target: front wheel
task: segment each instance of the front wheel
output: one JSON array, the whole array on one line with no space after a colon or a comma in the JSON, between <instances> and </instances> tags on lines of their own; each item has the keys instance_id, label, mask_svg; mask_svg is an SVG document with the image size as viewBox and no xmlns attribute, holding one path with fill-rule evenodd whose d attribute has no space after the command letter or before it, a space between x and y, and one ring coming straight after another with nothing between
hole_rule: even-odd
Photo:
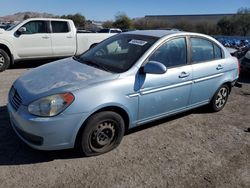
<instances>
[{"instance_id":1,"label":"front wheel","mask_svg":"<svg viewBox=\"0 0 250 188\"><path fill-rule=\"evenodd\" d=\"M4 50L0 49L0 72L2 72L8 68L10 64L10 57L9 56Z\"/></svg>"},{"instance_id":2,"label":"front wheel","mask_svg":"<svg viewBox=\"0 0 250 188\"><path fill-rule=\"evenodd\" d=\"M222 85L217 91L214 96L210 103L211 109L215 112L217 112L223 109L228 99L229 93L229 87L226 85Z\"/></svg>"},{"instance_id":3,"label":"front wheel","mask_svg":"<svg viewBox=\"0 0 250 188\"><path fill-rule=\"evenodd\" d=\"M80 152L86 156L94 156L102 154L107 152L117 147L120 143L123 137L125 130L125 124L123 118L118 114L114 112L110 111L106 111L104 112L100 112L96 114L95 114L89 118L84 126L85 126L82 133L81 134L80 142L79 146Z\"/></svg>"}]
</instances>

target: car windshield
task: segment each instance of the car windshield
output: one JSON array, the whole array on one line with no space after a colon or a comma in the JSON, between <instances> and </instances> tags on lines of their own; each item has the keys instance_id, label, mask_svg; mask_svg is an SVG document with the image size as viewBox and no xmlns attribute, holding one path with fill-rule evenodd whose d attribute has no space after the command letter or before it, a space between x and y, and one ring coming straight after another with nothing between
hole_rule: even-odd
<instances>
[{"instance_id":1,"label":"car windshield","mask_svg":"<svg viewBox=\"0 0 250 188\"><path fill-rule=\"evenodd\" d=\"M153 44L159 39L156 37L128 34L122 34L120 35L116 35L112 37L97 45L79 57L78 60L81 62L91 64L90 62L93 62L93 66L103 67L103 69L108 70L111 72L120 73L124 72L131 68L135 63L145 52Z\"/></svg>"}]
</instances>

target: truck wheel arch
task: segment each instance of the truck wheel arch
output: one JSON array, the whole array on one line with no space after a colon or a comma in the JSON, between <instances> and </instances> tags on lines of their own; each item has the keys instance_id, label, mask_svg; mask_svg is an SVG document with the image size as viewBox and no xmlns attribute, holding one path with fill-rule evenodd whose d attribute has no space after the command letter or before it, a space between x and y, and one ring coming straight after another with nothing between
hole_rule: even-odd
<instances>
[{"instance_id":1,"label":"truck wheel arch","mask_svg":"<svg viewBox=\"0 0 250 188\"><path fill-rule=\"evenodd\" d=\"M10 59L10 63L13 64L14 62L11 51L10 51L9 47L5 45L0 43L0 49L4 50L8 55Z\"/></svg>"}]
</instances>

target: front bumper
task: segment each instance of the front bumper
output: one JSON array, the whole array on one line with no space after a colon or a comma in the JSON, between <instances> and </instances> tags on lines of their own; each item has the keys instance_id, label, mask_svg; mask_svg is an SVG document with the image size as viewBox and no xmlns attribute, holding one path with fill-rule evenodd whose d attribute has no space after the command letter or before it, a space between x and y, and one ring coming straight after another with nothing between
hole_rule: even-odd
<instances>
[{"instance_id":1,"label":"front bumper","mask_svg":"<svg viewBox=\"0 0 250 188\"><path fill-rule=\"evenodd\" d=\"M73 148L75 144L75 140L78 132L82 124L88 116L85 114L71 114L69 115L61 114L55 117L37 117L32 115L28 113L26 106L20 106L18 110L15 110L9 103L7 106L10 117L10 121L13 128L18 136L27 144L33 148L41 150L56 150Z\"/></svg>"}]
</instances>

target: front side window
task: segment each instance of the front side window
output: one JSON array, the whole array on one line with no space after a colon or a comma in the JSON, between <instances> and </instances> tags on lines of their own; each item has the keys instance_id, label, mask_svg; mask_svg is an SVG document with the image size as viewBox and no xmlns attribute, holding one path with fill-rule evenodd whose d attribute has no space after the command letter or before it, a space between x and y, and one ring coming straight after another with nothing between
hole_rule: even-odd
<instances>
[{"instance_id":1,"label":"front side window","mask_svg":"<svg viewBox=\"0 0 250 188\"><path fill-rule=\"evenodd\" d=\"M23 26L24 28L25 26L26 30L25 34L32 34L43 33L47 33L47 31L46 22L44 21L32 21L27 23Z\"/></svg>"},{"instance_id":2,"label":"front side window","mask_svg":"<svg viewBox=\"0 0 250 188\"><path fill-rule=\"evenodd\" d=\"M52 32L55 33L66 33L70 31L68 25L68 23L64 21L51 21L52 28Z\"/></svg>"},{"instance_id":3,"label":"front side window","mask_svg":"<svg viewBox=\"0 0 250 188\"><path fill-rule=\"evenodd\" d=\"M152 37L140 35L124 34L120 35L116 35L112 37L108 38L108 39L92 48L81 56L78 61L87 63L101 67L113 72L121 73L126 71L133 66L136 61L141 57L150 46L155 43L159 39L156 37Z\"/></svg>"},{"instance_id":4,"label":"front side window","mask_svg":"<svg viewBox=\"0 0 250 188\"><path fill-rule=\"evenodd\" d=\"M160 47L153 53L149 59L149 61L157 61L162 63L167 67L174 67L184 65L187 63L187 55L186 42L185 38L182 37L182 38L173 39L173 40L167 42Z\"/></svg>"},{"instance_id":5,"label":"front side window","mask_svg":"<svg viewBox=\"0 0 250 188\"><path fill-rule=\"evenodd\" d=\"M191 58L192 56L192 62L196 63L200 62L204 62L222 58L222 52L220 48L216 45L209 41L205 39L199 38L191 38L191 43L192 47L191 54L192 52Z\"/></svg>"}]
</instances>

